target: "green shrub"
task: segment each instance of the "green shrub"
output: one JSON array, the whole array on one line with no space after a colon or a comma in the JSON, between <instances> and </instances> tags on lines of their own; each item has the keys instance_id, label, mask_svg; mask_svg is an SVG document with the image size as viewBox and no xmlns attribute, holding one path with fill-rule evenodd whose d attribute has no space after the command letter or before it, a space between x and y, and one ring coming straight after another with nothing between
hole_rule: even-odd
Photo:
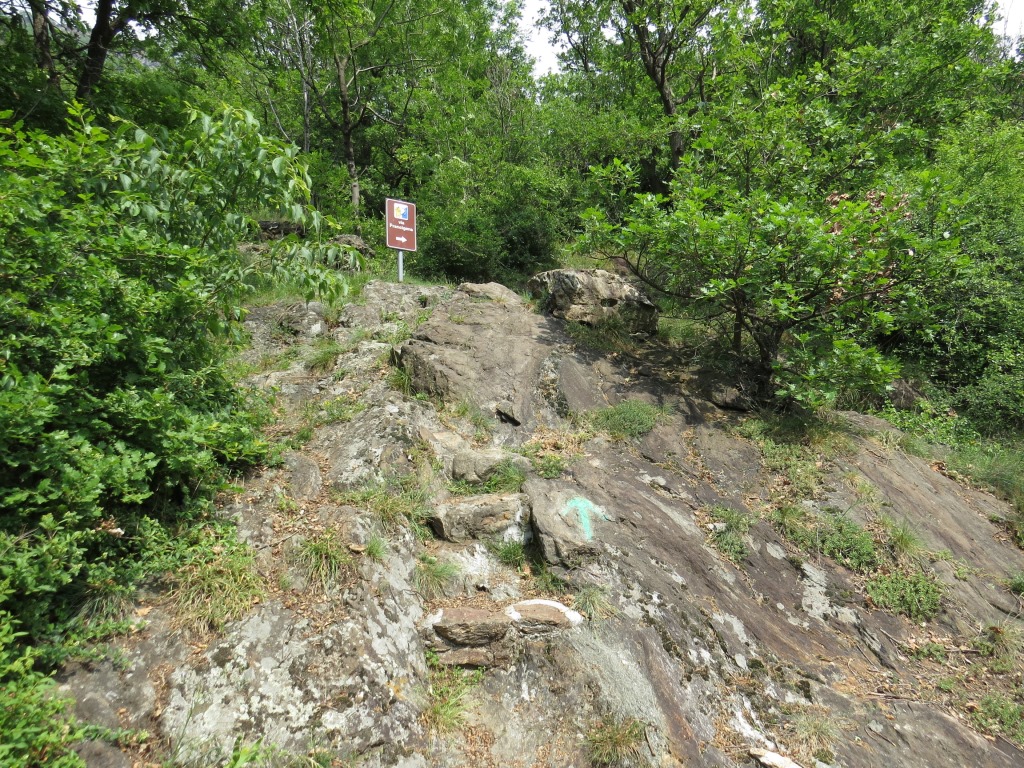
<instances>
[{"instance_id":1,"label":"green shrub","mask_svg":"<svg viewBox=\"0 0 1024 768\"><path fill-rule=\"evenodd\" d=\"M430 204L431 218L423 223L420 250L409 267L458 280L509 282L551 264L559 226L556 214L559 181L544 167L530 167L508 163L479 163L472 167L459 158L441 165L424 191L424 209Z\"/></svg>"},{"instance_id":2,"label":"green shrub","mask_svg":"<svg viewBox=\"0 0 1024 768\"><path fill-rule=\"evenodd\" d=\"M874 540L869 533L838 510L827 510L820 518L816 534L818 551L855 571L866 572L878 566L878 555Z\"/></svg>"},{"instance_id":3,"label":"green shrub","mask_svg":"<svg viewBox=\"0 0 1024 768\"><path fill-rule=\"evenodd\" d=\"M866 589L874 604L893 613L904 615L915 621L924 621L934 617L939 613L943 589L940 584L932 577L921 571L906 573L898 571L892 573L876 575L867 582Z\"/></svg>"},{"instance_id":4,"label":"green shrub","mask_svg":"<svg viewBox=\"0 0 1024 768\"><path fill-rule=\"evenodd\" d=\"M73 107L67 132L57 137L23 131L18 125L0 128L0 239L3 243L0 306L5 325L0 360L0 547L12 588L0 601L28 642L51 642L74 625L78 606L92 595L130 584L150 544L139 532L145 515L170 523L186 507L198 508L216 491L225 470L238 471L264 461L267 452L257 403L232 386L224 370L224 343L252 273L297 277L309 293L338 287L329 253L298 246L251 260L241 257L237 242L250 231L250 211L274 209L317 230L318 218L303 207L309 183L293 149L261 135L252 115L229 109L214 117L192 112L181 134L157 139L123 122L110 132Z\"/></svg>"}]
</instances>

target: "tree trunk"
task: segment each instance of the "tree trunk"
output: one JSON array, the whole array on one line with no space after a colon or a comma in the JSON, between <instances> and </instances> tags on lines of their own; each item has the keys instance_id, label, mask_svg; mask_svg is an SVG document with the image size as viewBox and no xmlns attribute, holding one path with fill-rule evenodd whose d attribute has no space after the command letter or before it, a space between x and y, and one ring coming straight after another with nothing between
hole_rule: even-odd
<instances>
[{"instance_id":1,"label":"tree trunk","mask_svg":"<svg viewBox=\"0 0 1024 768\"><path fill-rule=\"evenodd\" d=\"M76 91L76 100L87 100L102 77L110 44L123 23L119 19L116 25L112 23L113 0L99 0L96 9L96 20L86 50L86 57L80 74Z\"/></svg>"},{"instance_id":2,"label":"tree trunk","mask_svg":"<svg viewBox=\"0 0 1024 768\"><path fill-rule=\"evenodd\" d=\"M347 75L349 59L341 57L336 50L334 55L342 114L343 150L347 169L350 177L352 210L355 222L356 234L361 236L360 205L360 189L354 142L354 136L357 120L353 114L348 77Z\"/></svg>"},{"instance_id":3,"label":"tree trunk","mask_svg":"<svg viewBox=\"0 0 1024 768\"><path fill-rule=\"evenodd\" d=\"M32 13L32 21L35 53L37 66L47 74L47 79L52 85L58 81L59 76L54 65L51 48L49 29L50 25L46 6L44 0L32 0L30 4Z\"/></svg>"}]
</instances>

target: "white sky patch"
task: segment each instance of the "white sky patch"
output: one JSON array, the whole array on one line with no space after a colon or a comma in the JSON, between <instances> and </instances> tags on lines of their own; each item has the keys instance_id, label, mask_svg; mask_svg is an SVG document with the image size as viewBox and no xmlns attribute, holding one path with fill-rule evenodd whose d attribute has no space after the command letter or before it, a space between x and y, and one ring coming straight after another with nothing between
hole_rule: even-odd
<instances>
[{"instance_id":1,"label":"white sky patch","mask_svg":"<svg viewBox=\"0 0 1024 768\"><path fill-rule=\"evenodd\" d=\"M522 18L520 23L522 32L526 40L526 53L535 60L533 74L537 78L550 73L559 71L559 66L557 58L559 51L558 47L550 43L551 32L545 29L541 29L536 26L538 18L548 7L548 2L544 0L524 0Z\"/></svg>"}]
</instances>

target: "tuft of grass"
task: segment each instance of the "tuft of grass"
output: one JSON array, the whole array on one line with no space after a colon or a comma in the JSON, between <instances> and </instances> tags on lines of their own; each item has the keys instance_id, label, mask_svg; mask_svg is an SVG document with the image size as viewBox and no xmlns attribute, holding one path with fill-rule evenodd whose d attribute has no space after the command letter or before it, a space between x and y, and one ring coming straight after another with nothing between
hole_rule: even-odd
<instances>
[{"instance_id":1,"label":"tuft of grass","mask_svg":"<svg viewBox=\"0 0 1024 768\"><path fill-rule=\"evenodd\" d=\"M365 402L355 399L355 395L333 398L320 402L310 402L305 408L306 426L312 428L339 423L348 423L357 415L366 410L367 406Z\"/></svg>"},{"instance_id":2,"label":"tuft of grass","mask_svg":"<svg viewBox=\"0 0 1024 768\"><path fill-rule=\"evenodd\" d=\"M366 544L365 554L367 558L377 563L383 562L385 556L387 551L387 546L385 540L379 536L374 535L369 538Z\"/></svg>"},{"instance_id":3,"label":"tuft of grass","mask_svg":"<svg viewBox=\"0 0 1024 768\"><path fill-rule=\"evenodd\" d=\"M898 522L888 516L880 516L878 521L884 532L885 536L884 543L894 559L899 562L918 562L924 554L924 547L921 539L906 519Z\"/></svg>"},{"instance_id":4,"label":"tuft of grass","mask_svg":"<svg viewBox=\"0 0 1024 768\"><path fill-rule=\"evenodd\" d=\"M484 483L485 490L489 493L518 493L526 479L525 472L510 459L506 459L498 464Z\"/></svg>"},{"instance_id":5,"label":"tuft of grass","mask_svg":"<svg viewBox=\"0 0 1024 768\"><path fill-rule=\"evenodd\" d=\"M610 768L627 764L640 758L640 748L645 729L644 724L634 718L626 718L606 717L587 733L586 740L587 750L592 764L601 768Z\"/></svg>"},{"instance_id":6,"label":"tuft of grass","mask_svg":"<svg viewBox=\"0 0 1024 768\"><path fill-rule=\"evenodd\" d=\"M591 412L588 418L590 424L594 429L604 432L615 440L636 439L642 437L651 431L665 415L665 410L638 400L627 400L617 405Z\"/></svg>"},{"instance_id":7,"label":"tuft of grass","mask_svg":"<svg viewBox=\"0 0 1024 768\"><path fill-rule=\"evenodd\" d=\"M409 527L419 539L429 538L429 530L426 525L426 520L429 515L428 494L426 489L416 484L415 478L402 478L380 483L372 483L357 489L333 493L334 497L339 503L368 509L376 518L382 530L386 533L393 533L404 527Z\"/></svg>"},{"instance_id":8,"label":"tuft of grass","mask_svg":"<svg viewBox=\"0 0 1024 768\"><path fill-rule=\"evenodd\" d=\"M411 374L403 368L399 367L393 367L387 375L387 381L388 385L402 393L404 396L409 397L413 395L413 386Z\"/></svg>"},{"instance_id":9,"label":"tuft of grass","mask_svg":"<svg viewBox=\"0 0 1024 768\"><path fill-rule=\"evenodd\" d=\"M392 327L386 327L374 333L373 337L377 340L392 346L396 346L411 338L412 334L412 330L408 324L404 320L399 319L387 321Z\"/></svg>"},{"instance_id":10,"label":"tuft of grass","mask_svg":"<svg viewBox=\"0 0 1024 768\"><path fill-rule=\"evenodd\" d=\"M566 582L551 571L547 564L534 551L533 556L528 560L527 567L532 578L534 587L538 593L553 595L564 595L568 590Z\"/></svg>"},{"instance_id":11,"label":"tuft of grass","mask_svg":"<svg viewBox=\"0 0 1024 768\"><path fill-rule=\"evenodd\" d=\"M608 588L598 585L585 585L574 595L574 609L592 621L610 618L616 615L617 611L610 601Z\"/></svg>"},{"instance_id":12,"label":"tuft of grass","mask_svg":"<svg viewBox=\"0 0 1024 768\"><path fill-rule=\"evenodd\" d=\"M794 745L802 753L808 755L821 762L832 763L835 757L833 749L841 737L841 728L839 722L824 710L816 708L802 711L793 719L794 737Z\"/></svg>"},{"instance_id":13,"label":"tuft of grass","mask_svg":"<svg viewBox=\"0 0 1024 768\"><path fill-rule=\"evenodd\" d=\"M476 670L472 672L456 667L442 667L429 656L427 664L430 668L429 689L429 703L423 714L424 723L430 731L437 733L446 733L454 730L464 723L468 694L483 680L483 670Z\"/></svg>"},{"instance_id":14,"label":"tuft of grass","mask_svg":"<svg viewBox=\"0 0 1024 768\"><path fill-rule=\"evenodd\" d=\"M258 573L251 548L237 541L228 539L203 551L196 551L190 561L178 566L172 577L171 598L175 606L176 624L187 632L198 634L221 630L229 622L240 618L265 595L264 584Z\"/></svg>"},{"instance_id":15,"label":"tuft of grass","mask_svg":"<svg viewBox=\"0 0 1024 768\"><path fill-rule=\"evenodd\" d=\"M414 574L414 583L418 591L427 599L435 599L442 596L449 585L458 577L460 570L456 564L442 561L432 555L422 554L417 561Z\"/></svg>"},{"instance_id":16,"label":"tuft of grass","mask_svg":"<svg viewBox=\"0 0 1024 768\"><path fill-rule=\"evenodd\" d=\"M509 540L507 541L494 541L488 544L488 548L502 564L520 571L526 563L526 555L523 542L516 540Z\"/></svg>"},{"instance_id":17,"label":"tuft of grass","mask_svg":"<svg viewBox=\"0 0 1024 768\"><path fill-rule=\"evenodd\" d=\"M1018 664L1024 651L1024 633L1019 623L1009 619L1001 623L990 625L984 628L973 644L974 648L990 659L989 664L991 671L1000 674L1006 674L1014 671Z\"/></svg>"},{"instance_id":18,"label":"tuft of grass","mask_svg":"<svg viewBox=\"0 0 1024 768\"><path fill-rule=\"evenodd\" d=\"M301 542L296 553L296 559L307 571L311 583L316 584L324 593L337 581L343 572L351 563L351 558L341 542L336 531L329 529L322 532L315 533Z\"/></svg>"},{"instance_id":19,"label":"tuft of grass","mask_svg":"<svg viewBox=\"0 0 1024 768\"><path fill-rule=\"evenodd\" d=\"M865 585L868 594L876 606L896 614L904 615L914 621L925 621L935 617L939 613L943 589L941 584L932 577L920 570L909 572L898 571L874 576Z\"/></svg>"},{"instance_id":20,"label":"tuft of grass","mask_svg":"<svg viewBox=\"0 0 1024 768\"><path fill-rule=\"evenodd\" d=\"M339 357L349 349L333 338L320 338L313 343L312 348L305 360L306 366L310 371L318 373L325 373L333 369Z\"/></svg>"},{"instance_id":21,"label":"tuft of grass","mask_svg":"<svg viewBox=\"0 0 1024 768\"><path fill-rule=\"evenodd\" d=\"M706 513L715 521L715 529L711 536L711 542L722 554L735 563L739 563L749 554L744 538L751 525L751 517L744 512L720 505L707 508Z\"/></svg>"}]
</instances>

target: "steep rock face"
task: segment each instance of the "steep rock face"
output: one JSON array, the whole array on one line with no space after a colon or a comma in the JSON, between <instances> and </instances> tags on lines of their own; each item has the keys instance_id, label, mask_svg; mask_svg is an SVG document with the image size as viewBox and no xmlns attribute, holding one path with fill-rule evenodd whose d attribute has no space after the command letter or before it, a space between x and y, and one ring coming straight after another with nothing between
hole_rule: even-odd
<instances>
[{"instance_id":1,"label":"steep rock face","mask_svg":"<svg viewBox=\"0 0 1024 768\"><path fill-rule=\"evenodd\" d=\"M606 357L575 348L554 319L533 314L514 293L495 285L439 289L372 284L330 332L339 342L361 332L327 373L311 371L300 361L252 380L279 391L291 419L313 419L312 438L222 506L252 548L269 590L265 600L218 636L184 637L170 606L154 595L142 609L150 626L122 644L122 663L70 668L64 684L85 718L110 726L149 727L183 756L226 755L237 737L300 753L318 748L365 766L589 766L587 740L622 723L636 723L638 739L628 750L628 764L658 766L747 766L751 748L788 757L807 768L818 758L834 766L1011 766L1024 764L1024 753L1009 742L981 737L942 691L924 682L943 674L908 653L926 640L967 650L979 627L1007 620L1019 607L999 583L1024 564L997 524L1008 507L872 436L888 428L866 417L849 416L848 449L817 462L817 487L795 503L806 514L843 510L862 525L878 525L879 511L912 524L935 561L928 566L945 587L942 613L925 627L876 609L865 598L864 578L818 552L797 549L761 509L793 481L764 466L760 449L735 431L743 419L692 394L655 347ZM641 439L620 442L581 428L580 413L629 399L660 407L657 426ZM336 584L320 585L298 557L302 543L328 530L347 546L354 560ZM449 734L437 732L433 705L451 666L486 670L466 694L464 720ZM463 494L511 455L530 473L520 491L452 496L456 478ZM745 517L729 560L716 544L722 509ZM286 346L312 337L305 329L282 338L260 326L253 335ZM387 359L397 360L412 391L398 392ZM364 555L374 536L388 541L380 560ZM515 544L536 549L536 558L520 565ZM815 721L823 742L812 748L805 733ZM441 579L438 564L458 567L457 576ZM115 758L91 744L94 763ZM403 327L412 337L391 348ZM422 537L428 523L441 540ZM535 473L515 451L534 458Z\"/></svg>"}]
</instances>

